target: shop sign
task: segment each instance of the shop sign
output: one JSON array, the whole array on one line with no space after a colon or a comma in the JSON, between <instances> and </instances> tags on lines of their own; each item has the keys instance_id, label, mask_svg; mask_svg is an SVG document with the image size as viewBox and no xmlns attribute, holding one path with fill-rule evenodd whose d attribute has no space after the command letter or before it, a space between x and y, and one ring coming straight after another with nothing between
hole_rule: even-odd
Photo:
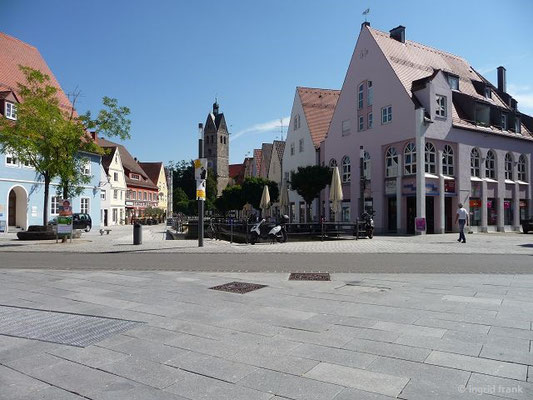
<instances>
[{"instance_id":1,"label":"shop sign","mask_svg":"<svg viewBox=\"0 0 533 400\"><path fill-rule=\"evenodd\" d=\"M481 206L481 200L477 199L471 199L469 204L470 206L470 208L480 208Z\"/></svg>"},{"instance_id":2,"label":"shop sign","mask_svg":"<svg viewBox=\"0 0 533 400\"><path fill-rule=\"evenodd\" d=\"M426 183L426 194L429 195L435 195L433 196L439 195L439 191L437 185L433 183ZM411 184L404 184L403 187L403 194L406 195L416 194L416 186L417 185L409 183Z\"/></svg>"},{"instance_id":3,"label":"shop sign","mask_svg":"<svg viewBox=\"0 0 533 400\"><path fill-rule=\"evenodd\" d=\"M385 194L389 195L391 194L395 194L396 192L396 180L386 180L385 183Z\"/></svg>"},{"instance_id":4,"label":"shop sign","mask_svg":"<svg viewBox=\"0 0 533 400\"><path fill-rule=\"evenodd\" d=\"M455 193L455 180L445 180L444 185L444 189L445 193Z\"/></svg>"},{"instance_id":5,"label":"shop sign","mask_svg":"<svg viewBox=\"0 0 533 400\"><path fill-rule=\"evenodd\" d=\"M127 206L133 206L133 201L126 201L125 204Z\"/></svg>"},{"instance_id":6,"label":"shop sign","mask_svg":"<svg viewBox=\"0 0 533 400\"><path fill-rule=\"evenodd\" d=\"M424 232L426 229L426 219L423 217L419 217L415 218L415 228L417 232Z\"/></svg>"}]
</instances>

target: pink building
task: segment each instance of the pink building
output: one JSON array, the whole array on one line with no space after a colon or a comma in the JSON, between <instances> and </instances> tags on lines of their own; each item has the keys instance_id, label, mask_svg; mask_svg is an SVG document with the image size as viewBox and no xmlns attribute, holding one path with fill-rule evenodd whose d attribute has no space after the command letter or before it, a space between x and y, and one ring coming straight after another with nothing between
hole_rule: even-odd
<instances>
[{"instance_id":1,"label":"pink building","mask_svg":"<svg viewBox=\"0 0 533 400\"><path fill-rule=\"evenodd\" d=\"M516 101L506 92L506 70L498 67L498 85L494 86L480 74L463 58L405 39L405 28L400 26L387 33L371 28L369 23L363 23L326 139L321 145L321 158L326 165L338 165L343 183L344 195L342 220L354 220L360 213L362 203L376 211L375 221L377 232L415 233L414 217L426 217L427 233L439 233L456 230L453 221L458 203L463 203L469 211L474 230L518 230L521 220L531 214L531 184L533 141L533 118L519 112ZM327 189L322 198L329 198ZM364 171L363 186L360 170Z\"/></svg>"}]
</instances>

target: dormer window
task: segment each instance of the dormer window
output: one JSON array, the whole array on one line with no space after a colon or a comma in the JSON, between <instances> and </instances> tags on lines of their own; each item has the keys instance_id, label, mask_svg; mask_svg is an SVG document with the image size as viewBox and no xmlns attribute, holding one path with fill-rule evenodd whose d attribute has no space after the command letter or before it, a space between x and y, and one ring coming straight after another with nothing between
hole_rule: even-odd
<instances>
[{"instance_id":1,"label":"dormer window","mask_svg":"<svg viewBox=\"0 0 533 400\"><path fill-rule=\"evenodd\" d=\"M5 117L9 119L16 120L17 118L17 112L16 114L17 109L16 105L13 103L9 102L5 102Z\"/></svg>"},{"instance_id":2,"label":"dormer window","mask_svg":"<svg viewBox=\"0 0 533 400\"><path fill-rule=\"evenodd\" d=\"M131 179L136 180L140 180L140 175L136 174L131 174L130 177L131 175Z\"/></svg>"},{"instance_id":3,"label":"dormer window","mask_svg":"<svg viewBox=\"0 0 533 400\"><path fill-rule=\"evenodd\" d=\"M452 75L448 75L448 82L452 90L459 90L459 77L457 76Z\"/></svg>"},{"instance_id":4,"label":"dormer window","mask_svg":"<svg viewBox=\"0 0 533 400\"><path fill-rule=\"evenodd\" d=\"M489 87L485 87L485 93L484 93L486 98L489 99L493 98L492 97L492 92L490 88Z\"/></svg>"},{"instance_id":5,"label":"dormer window","mask_svg":"<svg viewBox=\"0 0 533 400\"><path fill-rule=\"evenodd\" d=\"M501 129L504 130L508 130L507 115L507 114L502 113L501 116Z\"/></svg>"},{"instance_id":6,"label":"dormer window","mask_svg":"<svg viewBox=\"0 0 533 400\"><path fill-rule=\"evenodd\" d=\"M521 134L521 123L520 118L516 117L515 120L515 133Z\"/></svg>"},{"instance_id":7,"label":"dormer window","mask_svg":"<svg viewBox=\"0 0 533 400\"><path fill-rule=\"evenodd\" d=\"M88 176L92 175L91 174L91 164L90 160L87 160L83 163L82 170L83 175Z\"/></svg>"},{"instance_id":8,"label":"dormer window","mask_svg":"<svg viewBox=\"0 0 533 400\"><path fill-rule=\"evenodd\" d=\"M435 112L437 117L446 118L447 114L447 106L446 97L441 95L436 95L436 103L437 103Z\"/></svg>"}]
</instances>

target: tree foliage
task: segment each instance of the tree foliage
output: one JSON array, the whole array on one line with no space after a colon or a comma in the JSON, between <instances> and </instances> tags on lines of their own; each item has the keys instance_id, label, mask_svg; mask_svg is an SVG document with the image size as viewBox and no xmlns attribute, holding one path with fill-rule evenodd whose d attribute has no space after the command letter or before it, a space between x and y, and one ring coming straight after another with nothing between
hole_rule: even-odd
<instances>
[{"instance_id":1,"label":"tree foliage","mask_svg":"<svg viewBox=\"0 0 533 400\"><path fill-rule=\"evenodd\" d=\"M260 209L260 203L263 190L265 185L268 185L269 189L270 198L272 203L277 202L279 195L279 189L277 183L264 178L256 177L249 177L244 180L242 185L243 199L245 203L249 203L256 209Z\"/></svg>"},{"instance_id":2,"label":"tree foliage","mask_svg":"<svg viewBox=\"0 0 533 400\"><path fill-rule=\"evenodd\" d=\"M232 185L234 186L229 186L224 189L220 197L215 200L215 205L217 210L221 213L225 215L228 211L233 210L241 210L246 203L242 187L239 185Z\"/></svg>"},{"instance_id":3,"label":"tree foliage","mask_svg":"<svg viewBox=\"0 0 533 400\"><path fill-rule=\"evenodd\" d=\"M312 165L313 166L299 167L297 171L292 173L290 181L291 188L297 192L306 202L308 217L309 219L311 205L314 199L318 198L321 192L331 181L331 177L332 173L330 168L324 166Z\"/></svg>"}]
</instances>

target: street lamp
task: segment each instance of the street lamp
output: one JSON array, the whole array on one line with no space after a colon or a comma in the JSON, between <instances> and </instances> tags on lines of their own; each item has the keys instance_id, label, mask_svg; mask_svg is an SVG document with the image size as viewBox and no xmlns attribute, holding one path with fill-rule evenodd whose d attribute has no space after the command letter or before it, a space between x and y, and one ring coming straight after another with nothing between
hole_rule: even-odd
<instances>
[{"instance_id":1,"label":"street lamp","mask_svg":"<svg viewBox=\"0 0 533 400\"><path fill-rule=\"evenodd\" d=\"M204 229L204 201L198 198L198 247L203 247ZM198 127L198 151L199 159L202 159L204 156L204 131L203 124L199 122Z\"/></svg>"}]
</instances>

